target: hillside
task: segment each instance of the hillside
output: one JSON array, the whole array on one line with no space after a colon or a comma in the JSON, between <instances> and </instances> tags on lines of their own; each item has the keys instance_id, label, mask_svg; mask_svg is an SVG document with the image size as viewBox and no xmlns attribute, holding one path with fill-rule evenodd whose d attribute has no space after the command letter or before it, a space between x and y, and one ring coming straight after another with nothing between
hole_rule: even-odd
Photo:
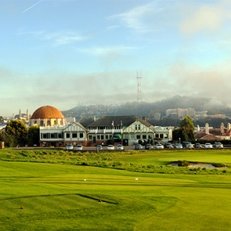
<instances>
[{"instance_id":1,"label":"hillside","mask_svg":"<svg viewBox=\"0 0 231 231\"><path fill-rule=\"evenodd\" d=\"M133 102L129 102L119 105L83 105L77 106L69 110L62 112L67 117L75 117L78 119L98 117L109 115L115 115L113 116L122 115L134 115L142 117L152 118L155 113L160 113L162 117L165 114L167 109L182 108L193 108L197 111L208 111L208 115L209 114L223 113L227 115L231 115L231 108L225 106L225 105L214 103L212 99L208 98L200 98L180 96L174 96L174 97L155 102L139 102L141 103Z\"/></svg>"}]
</instances>

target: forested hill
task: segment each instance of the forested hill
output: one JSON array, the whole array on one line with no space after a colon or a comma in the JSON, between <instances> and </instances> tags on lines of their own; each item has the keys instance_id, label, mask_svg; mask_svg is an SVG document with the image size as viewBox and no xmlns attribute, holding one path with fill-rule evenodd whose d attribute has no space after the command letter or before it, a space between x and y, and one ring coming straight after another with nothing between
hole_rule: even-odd
<instances>
[{"instance_id":1,"label":"forested hill","mask_svg":"<svg viewBox=\"0 0 231 231\"><path fill-rule=\"evenodd\" d=\"M140 117L144 117L151 118L156 113L160 113L162 116L165 115L167 109L182 108L193 108L197 111L204 111L204 110L208 111L208 114L212 114L223 113L229 116L231 115L231 108L224 105L220 103L214 103L213 99L205 98L200 98L180 96L175 96L161 101L153 102L139 102L141 103L134 102L130 102L118 105L114 104L108 105L83 105L77 106L69 110L62 112L67 117L75 117L79 119L95 117L99 117L109 115L135 115Z\"/></svg>"}]
</instances>

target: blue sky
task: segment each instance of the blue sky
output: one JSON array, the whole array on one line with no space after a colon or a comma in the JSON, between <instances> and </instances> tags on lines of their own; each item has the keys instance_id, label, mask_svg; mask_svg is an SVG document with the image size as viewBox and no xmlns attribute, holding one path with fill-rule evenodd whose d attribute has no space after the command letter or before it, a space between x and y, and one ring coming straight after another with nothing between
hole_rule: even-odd
<instances>
[{"instance_id":1,"label":"blue sky","mask_svg":"<svg viewBox=\"0 0 231 231\"><path fill-rule=\"evenodd\" d=\"M0 0L0 25L1 29L0 44L0 76L1 82L0 115L11 115L20 109L31 113L42 105L52 105L62 110L69 109L77 105L92 104L117 104L126 102L136 101L137 95L137 73L143 77L141 81L142 101L155 101L176 95L199 96L212 97L216 103L230 104L228 94L231 89L230 75L231 71L231 1L225 0L81 0Z\"/></svg>"}]
</instances>

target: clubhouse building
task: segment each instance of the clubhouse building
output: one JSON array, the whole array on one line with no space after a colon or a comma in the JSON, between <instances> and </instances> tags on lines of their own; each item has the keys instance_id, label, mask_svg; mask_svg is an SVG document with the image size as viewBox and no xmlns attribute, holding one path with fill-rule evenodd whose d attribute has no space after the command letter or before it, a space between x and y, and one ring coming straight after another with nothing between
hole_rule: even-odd
<instances>
[{"instance_id":1,"label":"clubhouse building","mask_svg":"<svg viewBox=\"0 0 231 231\"><path fill-rule=\"evenodd\" d=\"M155 140L167 142L172 140L172 127L156 127L144 119L140 119L134 116L106 116L97 120L96 120L89 124L84 126L80 123L76 121L68 122L64 117L61 111L52 106L44 106L37 109L33 114L30 120L30 125L39 126L40 138L40 146L63 146L69 144L78 145L76 144L90 145L88 146L99 144L110 144L121 143L124 145L132 145L139 142L145 143L151 143Z\"/></svg>"}]
</instances>

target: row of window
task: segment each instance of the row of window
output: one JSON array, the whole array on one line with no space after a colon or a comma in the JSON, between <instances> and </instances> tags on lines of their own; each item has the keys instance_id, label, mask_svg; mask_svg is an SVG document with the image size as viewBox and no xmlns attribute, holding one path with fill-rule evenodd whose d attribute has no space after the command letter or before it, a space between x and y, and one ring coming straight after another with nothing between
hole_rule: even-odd
<instances>
[{"instance_id":1,"label":"row of window","mask_svg":"<svg viewBox=\"0 0 231 231\"><path fill-rule=\"evenodd\" d=\"M75 139L80 138L78 139L84 138L84 133L41 133L41 139L64 139L62 138L71 139L71 138Z\"/></svg>"},{"instance_id":2,"label":"row of window","mask_svg":"<svg viewBox=\"0 0 231 231\"><path fill-rule=\"evenodd\" d=\"M38 124L41 126L46 126L44 125L49 126L51 126L51 120L47 120L45 125L45 122L42 120L39 121L39 122L35 120L34 123L35 125ZM58 120L54 120L53 125L59 125L57 124L62 125L63 125L63 121L61 120L59 123Z\"/></svg>"},{"instance_id":3,"label":"row of window","mask_svg":"<svg viewBox=\"0 0 231 231\"><path fill-rule=\"evenodd\" d=\"M80 139L84 138L84 133L78 133L74 132L74 133L69 132L67 133L42 133L41 135L41 139L55 139L59 138L60 139L64 138L69 139L75 139L79 138ZM98 135L89 135L89 140L107 140L112 139L112 135L110 134L102 135L104 134ZM145 140L147 139L151 139L151 137L145 134L137 134L136 137L136 139L141 139ZM155 134L155 138L163 139L164 138L168 138L168 134L164 134L160 133L162 134Z\"/></svg>"},{"instance_id":4,"label":"row of window","mask_svg":"<svg viewBox=\"0 0 231 231\"><path fill-rule=\"evenodd\" d=\"M89 135L89 140L107 140L112 139L112 135Z\"/></svg>"},{"instance_id":5,"label":"row of window","mask_svg":"<svg viewBox=\"0 0 231 231\"><path fill-rule=\"evenodd\" d=\"M155 138L163 139L164 138L168 138L168 134L164 134L160 133L161 134L155 134Z\"/></svg>"}]
</instances>

